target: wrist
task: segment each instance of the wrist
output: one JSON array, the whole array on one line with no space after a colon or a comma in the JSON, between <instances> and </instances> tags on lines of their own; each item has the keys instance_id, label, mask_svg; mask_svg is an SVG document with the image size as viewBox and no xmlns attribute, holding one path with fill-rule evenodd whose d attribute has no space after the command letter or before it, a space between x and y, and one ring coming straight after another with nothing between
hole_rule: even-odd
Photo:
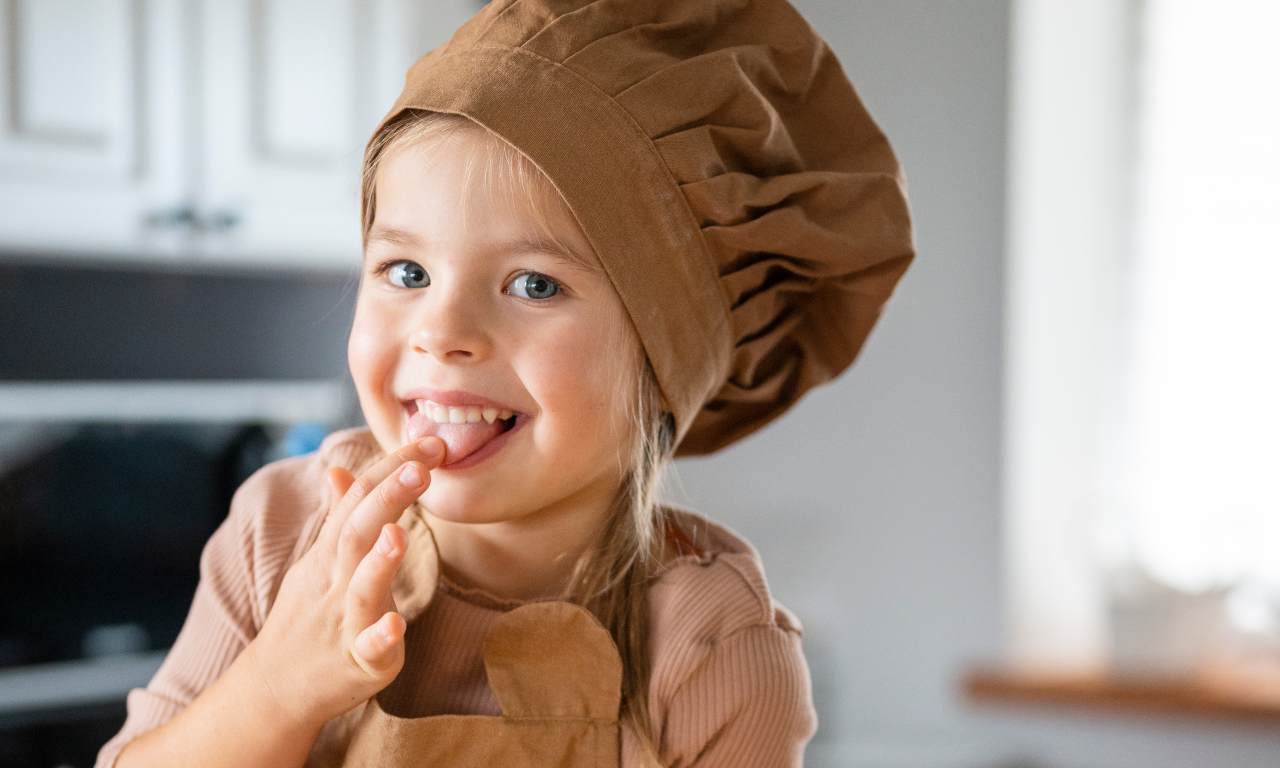
<instances>
[{"instance_id":1,"label":"wrist","mask_svg":"<svg viewBox=\"0 0 1280 768\"><path fill-rule=\"evenodd\" d=\"M280 721L289 732L304 735L313 735L319 731L326 720L309 710L302 699L290 691L260 656L257 642L251 642L242 652L237 660L241 662L239 671L243 684L240 688L247 694L249 707L262 718L261 722Z\"/></svg>"}]
</instances>

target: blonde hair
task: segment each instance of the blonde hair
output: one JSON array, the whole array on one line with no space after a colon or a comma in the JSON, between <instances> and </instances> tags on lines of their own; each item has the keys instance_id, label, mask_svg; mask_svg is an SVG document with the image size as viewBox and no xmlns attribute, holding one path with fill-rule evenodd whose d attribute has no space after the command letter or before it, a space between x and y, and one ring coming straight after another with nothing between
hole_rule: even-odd
<instances>
[{"instance_id":1,"label":"blonde hair","mask_svg":"<svg viewBox=\"0 0 1280 768\"><path fill-rule=\"evenodd\" d=\"M628 722L653 765L660 765L648 701L649 672L647 584L667 553L666 526L675 524L656 500L672 455L673 420L664 410L659 385L634 329L630 327L626 347L633 351L628 364L630 397L623 399L632 436L619 452L620 483L594 548L589 548L577 562L561 599L588 607L610 632L623 661L622 720ZM556 206L569 217L573 215L554 185L530 159L488 129L463 115L410 109L393 119L370 141L365 154L362 176L362 240L365 245L376 213L375 181L380 163L393 148L426 142L432 145L460 133L476 138L480 150L466 154L463 187L469 187L479 164L483 175L483 189L490 194L505 194L513 203L522 204L543 236L590 269L599 269L555 237L546 206Z\"/></svg>"}]
</instances>

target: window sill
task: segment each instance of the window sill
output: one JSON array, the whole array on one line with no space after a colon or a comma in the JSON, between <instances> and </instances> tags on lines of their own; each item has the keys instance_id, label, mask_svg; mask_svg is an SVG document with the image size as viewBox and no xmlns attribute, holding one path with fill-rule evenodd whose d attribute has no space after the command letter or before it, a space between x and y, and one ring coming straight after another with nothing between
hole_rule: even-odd
<instances>
[{"instance_id":1,"label":"window sill","mask_svg":"<svg viewBox=\"0 0 1280 768\"><path fill-rule=\"evenodd\" d=\"M1280 671L1276 667L1250 668L1215 665L1188 679L1122 676L1112 673L1039 672L980 667L967 671L961 683L967 700L977 703L1058 707L1097 713L1131 713L1186 716L1215 721L1280 726Z\"/></svg>"}]
</instances>

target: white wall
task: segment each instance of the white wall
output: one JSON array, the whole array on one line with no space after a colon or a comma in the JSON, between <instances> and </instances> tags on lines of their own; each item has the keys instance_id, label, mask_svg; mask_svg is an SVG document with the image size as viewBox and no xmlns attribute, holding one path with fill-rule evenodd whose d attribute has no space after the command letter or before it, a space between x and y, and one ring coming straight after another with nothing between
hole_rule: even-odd
<instances>
[{"instance_id":1,"label":"white wall","mask_svg":"<svg viewBox=\"0 0 1280 768\"><path fill-rule=\"evenodd\" d=\"M1245 768L1280 765L1280 732L1237 726L1212 726L1191 720L976 708L960 700L956 678L969 661L998 659L1003 649L1001 509L1001 414L1008 38L1011 24L1009 0L793 0L834 48L871 112L890 137L906 168L920 252L853 367L841 379L808 395L785 418L713 458L680 461L672 497L723 521L750 538L761 551L774 594L803 620L821 725L807 756L814 766L1025 766L1172 768L1212 765Z\"/></svg>"}]
</instances>

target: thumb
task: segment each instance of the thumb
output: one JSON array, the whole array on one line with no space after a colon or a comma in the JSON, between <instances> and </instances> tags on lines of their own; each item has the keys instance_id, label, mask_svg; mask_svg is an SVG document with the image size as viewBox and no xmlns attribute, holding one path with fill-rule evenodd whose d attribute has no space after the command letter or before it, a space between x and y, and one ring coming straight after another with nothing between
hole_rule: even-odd
<instances>
[{"instance_id":1,"label":"thumb","mask_svg":"<svg viewBox=\"0 0 1280 768\"><path fill-rule=\"evenodd\" d=\"M356 637L350 650L350 655L357 665L371 678L380 679L386 676L388 672L399 667L403 653L403 637L406 626L403 617L393 611L388 611L378 621L362 630Z\"/></svg>"}]
</instances>

